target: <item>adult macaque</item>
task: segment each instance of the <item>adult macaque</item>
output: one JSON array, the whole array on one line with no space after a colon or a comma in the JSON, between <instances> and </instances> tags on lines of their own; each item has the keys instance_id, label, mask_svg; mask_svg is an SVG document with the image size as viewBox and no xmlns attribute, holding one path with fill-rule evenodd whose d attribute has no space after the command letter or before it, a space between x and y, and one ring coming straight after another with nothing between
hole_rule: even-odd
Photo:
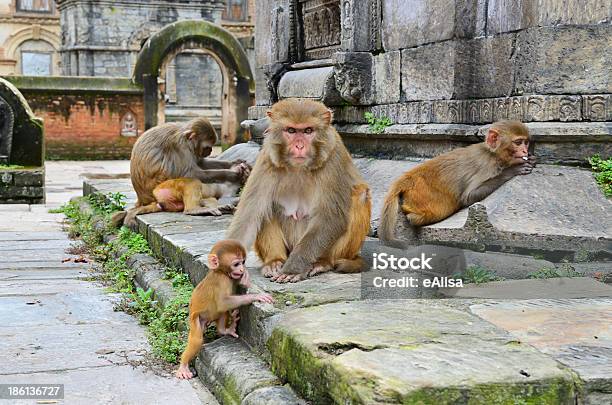
<instances>
[{"instance_id":1,"label":"adult macaque","mask_svg":"<svg viewBox=\"0 0 612 405\"><path fill-rule=\"evenodd\" d=\"M243 161L239 160L234 162L205 158L210 155L217 138L215 130L206 118L197 118L182 124L176 123L168 123L147 130L136 142L132 150L130 166L131 181L137 196L136 209L155 202L153 191L157 185L169 179L184 178L195 178L204 183L219 183L226 182L238 185L244 184L250 172L250 167ZM112 222L118 225L126 213L117 213Z\"/></svg>"},{"instance_id":2,"label":"adult macaque","mask_svg":"<svg viewBox=\"0 0 612 405\"><path fill-rule=\"evenodd\" d=\"M208 257L208 263L209 271L206 276L196 287L193 291L189 306L189 332L187 345L181 356L180 365L175 375L181 379L189 379L193 377L193 373L189 369L189 363L194 358L200 350L204 341L203 335L208 325L215 322L217 326L217 332L222 335L230 335L237 338L236 328L239 317L237 308L255 302L274 303L273 298L268 293L236 295L236 289L239 284L247 288L251 285L248 272L244 264L246 259L246 251L239 241L231 240L223 240L214 245Z\"/></svg>"},{"instance_id":3,"label":"adult macaque","mask_svg":"<svg viewBox=\"0 0 612 405\"><path fill-rule=\"evenodd\" d=\"M240 240L244 246L251 247L254 243L255 250L264 265L262 269L263 275L281 283L298 281L312 275L334 269L340 272L360 272L365 265L358 253L369 230L371 210L369 189L358 172L339 135L331 124L333 115L322 103L303 99L287 99L274 104L267 114L270 121L263 147L241 196L237 211L228 232L230 238Z\"/></svg>"},{"instance_id":4,"label":"adult macaque","mask_svg":"<svg viewBox=\"0 0 612 405\"><path fill-rule=\"evenodd\" d=\"M401 210L405 213L413 231L417 227L441 221L459 210L485 198L503 184L515 176L529 174L535 166L535 156L528 156L528 150L530 137L526 126L522 122L505 120L491 124L484 142L453 150L423 163L408 171L395 181L387 195L381 216L381 221L378 234L381 239L389 241L394 239L395 228L401 199ZM416 233L408 237L414 241Z\"/></svg>"},{"instance_id":5,"label":"adult macaque","mask_svg":"<svg viewBox=\"0 0 612 405\"><path fill-rule=\"evenodd\" d=\"M218 199L225 195L227 196L236 194L239 184L218 183L204 184L199 179L185 178L166 180L154 188L153 193L155 201L150 204L133 209L128 211L124 221L126 225L133 225L136 215L165 211L170 212L182 212L187 215L207 215L218 216L224 213L233 213L235 209L235 205L231 204L219 205Z\"/></svg>"}]
</instances>

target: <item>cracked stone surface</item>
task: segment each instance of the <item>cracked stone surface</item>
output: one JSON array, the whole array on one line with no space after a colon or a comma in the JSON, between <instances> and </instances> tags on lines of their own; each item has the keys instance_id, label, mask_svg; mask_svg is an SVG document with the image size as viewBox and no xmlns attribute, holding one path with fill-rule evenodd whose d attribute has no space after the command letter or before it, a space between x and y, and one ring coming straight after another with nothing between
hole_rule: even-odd
<instances>
[{"instance_id":1,"label":"cracked stone surface","mask_svg":"<svg viewBox=\"0 0 612 405\"><path fill-rule=\"evenodd\" d=\"M213 395L197 381L179 381L171 377L155 375L149 368L140 364L150 349L144 330L133 317L113 309L117 296L104 292L104 287L84 279L91 276L89 263L74 263L75 256L64 252L72 243L62 230L62 214L49 214L48 210L67 202L70 198L81 194L82 173L96 171L107 173L126 171L130 162L46 162L47 205L41 206L1 206L0 224L0 350L3 355L0 364L0 382L5 383L42 383L65 384L65 403L76 404L107 403L140 404L144 403L171 404L178 403L219 405Z\"/></svg>"},{"instance_id":2,"label":"cracked stone surface","mask_svg":"<svg viewBox=\"0 0 612 405\"><path fill-rule=\"evenodd\" d=\"M554 399L554 403L572 403L575 389L571 372L552 359L529 346L518 343L515 337L487 322L466 312L446 307L417 302L388 300L338 303L296 310L281 320L276 326L269 343L273 369L312 397L324 402L332 400L340 404L350 397L356 403L416 403L426 398L430 401L437 399L439 403L454 403L459 400L472 403L515 403L520 399L542 404L542 398ZM325 382L325 386L304 383L302 374L312 381Z\"/></svg>"}]
</instances>

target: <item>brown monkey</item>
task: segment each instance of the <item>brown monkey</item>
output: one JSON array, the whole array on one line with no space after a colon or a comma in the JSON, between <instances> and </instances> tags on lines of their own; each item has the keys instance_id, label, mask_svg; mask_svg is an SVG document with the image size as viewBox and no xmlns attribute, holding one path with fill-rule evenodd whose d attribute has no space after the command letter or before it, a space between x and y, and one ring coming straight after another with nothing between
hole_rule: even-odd
<instances>
[{"instance_id":1,"label":"brown monkey","mask_svg":"<svg viewBox=\"0 0 612 405\"><path fill-rule=\"evenodd\" d=\"M245 264L246 252L240 242L233 240L223 240L214 245L208 257L208 263L209 271L206 276L193 290L189 306L189 332L187 346L182 354L179 368L174 375L181 379L189 379L193 377L193 373L189 369L189 363L199 352L203 343L203 335L208 325L215 321L219 334L237 337L236 328L239 317L237 308L244 305L248 305L256 301L267 303L274 303L272 296L266 293L237 295L236 290L237 284L249 288L250 280Z\"/></svg>"},{"instance_id":2,"label":"brown monkey","mask_svg":"<svg viewBox=\"0 0 612 405\"><path fill-rule=\"evenodd\" d=\"M340 272L360 272L363 268L364 262L359 255L360 248L369 230L371 209L369 189L358 172L339 135L332 125L332 112L321 103L304 99L287 99L274 104L267 114L270 120L264 145L242 194L236 213L228 232L229 237L240 240L247 247L254 245L256 252L264 264L262 274L277 282L293 282L301 280L308 276L334 269Z\"/></svg>"},{"instance_id":3,"label":"brown monkey","mask_svg":"<svg viewBox=\"0 0 612 405\"><path fill-rule=\"evenodd\" d=\"M127 212L125 219L125 224L130 225L134 223L136 215L165 211L170 212L182 212L187 215L210 215L217 216L226 213L233 213L235 208L233 204L218 205L218 199L225 195L234 195L239 186L234 184L219 183L205 184L198 179L188 178L181 178L166 180L154 188L153 193L155 201L150 204L138 207Z\"/></svg>"},{"instance_id":4,"label":"brown monkey","mask_svg":"<svg viewBox=\"0 0 612 405\"><path fill-rule=\"evenodd\" d=\"M243 184L250 172L250 168L245 162L240 160L232 162L206 158L212 152L212 146L217 142L217 136L215 130L206 118L197 118L182 124L176 123L168 123L147 130L136 142L132 150L130 166L131 180L137 195L136 208L143 207L155 202L153 191L155 187L164 181L183 177L196 178L204 183L219 182L227 182L238 185ZM119 212L113 218L113 223L119 225L125 216L125 212Z\"/></svg>"},{"instance_id":5,"label":"brown monkey","mask_svg":"<svg viewBox=\"0 0 612 405\"><path fill-rule=\"evenodd\" d=\"M529 174L535 166L535 156L528 156L530 136L527 128L521 121L505 121L494 122L489 129L484 142L451 151L423 163L408 171L395 181L387 195L381 216L381 221L378 233L381 240L394 240L395 227L401 198L401 207L413 228L441 221L461 209L485 198L503 184L515 176ZM409 238L414 241L416 233Z\"/></svg>"}]
</instances>

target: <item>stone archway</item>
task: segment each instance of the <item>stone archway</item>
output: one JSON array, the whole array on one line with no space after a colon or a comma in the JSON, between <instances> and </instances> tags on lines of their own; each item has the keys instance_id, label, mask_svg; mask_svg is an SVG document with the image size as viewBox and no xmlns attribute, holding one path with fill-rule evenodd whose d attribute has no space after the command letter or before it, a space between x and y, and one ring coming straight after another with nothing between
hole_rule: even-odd
<instances>
[{"instance_id":1,"label":"stone archway","mask_svg":"<svg viewBox=\"0 0 612 405\"><path fill-rule=\"evenodd\" d=\"M158 79L159 71L166 61L172 58L177 54L186 49L204 49L211 53L221 67L224 83L223 99L222 142L226 144L232 144L243 141L243 130L239 123L247 118L248 108L252 104L255 83L246 54L237 39L228 31L217 25L201 20L185 20L168 25L148 39L138 56L132 80L144 87L145 121L145 130L158 124Z\"/></svg>"}]
</instances>

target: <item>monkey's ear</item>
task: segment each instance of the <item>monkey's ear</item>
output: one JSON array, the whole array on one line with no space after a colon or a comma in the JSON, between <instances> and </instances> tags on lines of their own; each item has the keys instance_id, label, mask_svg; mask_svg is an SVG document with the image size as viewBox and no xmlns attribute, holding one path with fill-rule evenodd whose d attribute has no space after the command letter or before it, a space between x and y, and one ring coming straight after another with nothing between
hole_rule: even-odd
<instances>
[{"instance_id":1,"label":"monkey's ear","mask_svg":"<svg viewBox=\"0 0 612 405\"><path fill-rule=\"evenodd\" d=\"M183 133L187 139L192 140L196 137L196 132L190 129L186 129Z\"/></svg>"},{"instance_id":2,"label":"monkey's ear","mask_svg":"<svg viewBox=\"0 0 612 405\"><path fill-rule=\"evenodd\" d=\"M267 117L271 119L273 119L273 114L272 110L267 110L266 113Z\"/></svg>"},{"instance_id":3,"label":"monkey's ear","mask_svg":"<svg viewBox=\"0 0 612 405\"><path fill-rule=\"evenodd\" d=\"M491 150L495 150L497 149L500 138L500 134L499 133L496 129L490 128L485 138L485 141L487 145Z\"/></svg>"},{"instance_id":4,"label":"monkey's ear","mask_svg":"<svg viewBox=\"0 0 612 405\"><path fill-rule=\"evenodd\" d=\"M208 266L210 270L214 270L218 268L219 266L219 260L217 255L212 253L208 255Z\"/></svg>"},{"instance_id":5,"label":"monkey's ear","mask_svg":"<svg viewBox=\"0 0 612 405\"><path fill-rule=\"evenodd\" d=\"M326 125L330 125L332 121L333 117L333 113L331 110L327 109L322 115L322 117Z\"/></svg>"}]
</instances>

